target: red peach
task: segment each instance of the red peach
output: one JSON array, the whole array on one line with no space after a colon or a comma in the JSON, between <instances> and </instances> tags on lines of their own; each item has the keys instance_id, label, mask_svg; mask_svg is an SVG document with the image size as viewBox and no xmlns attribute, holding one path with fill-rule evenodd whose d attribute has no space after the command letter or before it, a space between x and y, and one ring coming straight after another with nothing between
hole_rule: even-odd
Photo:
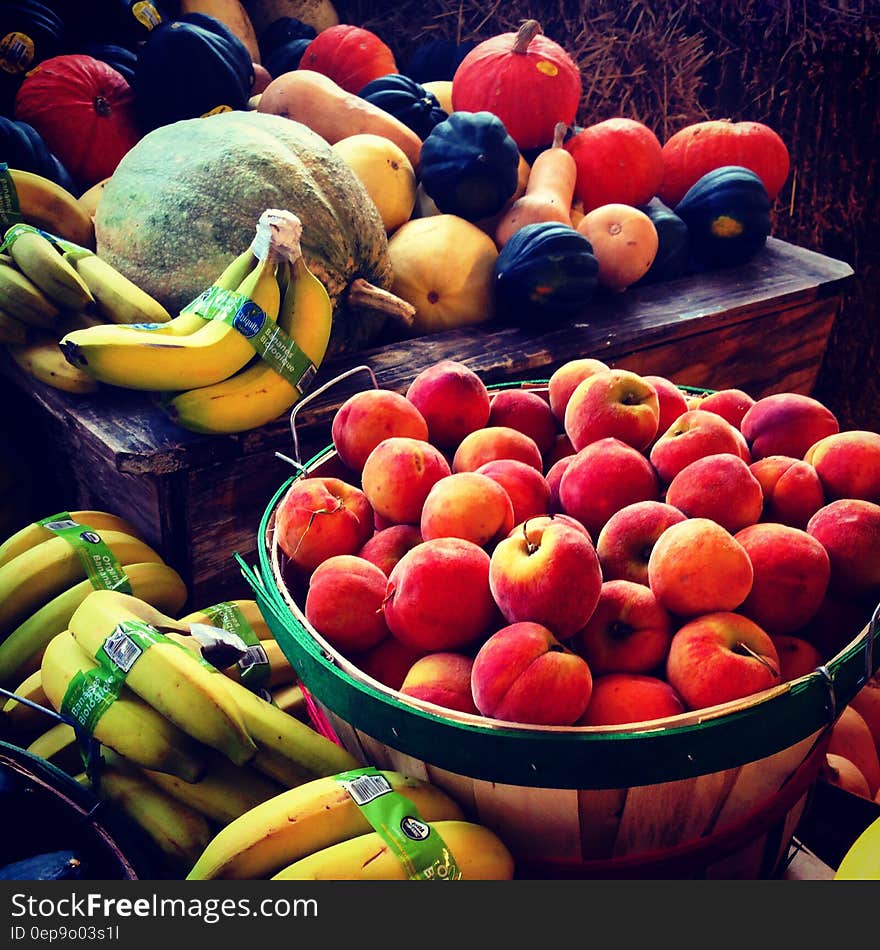
<instances>
[{"instance_id":1,"label":"red peach","mask_svg":"<svg viewBox=\"0 0 880 950\"><path fill-rule=\"evenodd\" d=\"M574 457L574 453L563 457L554 462L547 472L546 479L550 492L548 507L550 513L562 512L561 502L559 496L559 488L562 477Z\"/></svg>"},{"instance_id":2,"label":"red peach","mask_svg":"<svg viewBox=\"0 0 880 950\"><path fill-rule=\"evenodd\" d=\"M364 464L362 475L363 492L376 512L393 523L418 524L425 499L432 486L443 477L450 474L449 462L437 448L427 441L405 437L392 437L381 442L371 451Z\"/></svg>"},{"instance_id":3,"label":"red peach","mask_svg":"<svg viewBox=\"0 0 880 950\"><path fill-rule=\"evenodd\" d=\"M729 423L738 429L745 414L756 402L754 398L743 390L736 388L726 388L707 394L700 402L700 409L714 412L726 419Z\"/></svg>"},{"instance_id":4,"label":"red peach","mask_svg":"<svg viewBox=\"0 0 880 950\"><path fill-rule=\"evenodd\" d=\"M560 639L567 639L586 624L597 604L602 582L600 567L593 543L578 529L553 517L545 523L526 522L497 544L491 555L489 571L489 585L496 604L508 622L533 621L549 628Z\"/></svg>"},{"instance_id":5,"label":"red peach","mask_svg":"<svg viewBox=\"0 0 880 950\"><path fill-rule=\"evenodd\" d=\"M509 388L490 393L490 413L486 426L506 426L520 431L532 438L543 455L551 450L555 443L559 427L548 401L536 392L522 388Z\"/></svg>"},{"instance_id":6,"label":"red peach","mask_svg":"<svg viewBox=\"0 0 880 950\"><path fill-rule=\"evenodd\" d=\"M722 611L702 615L691 620L679 628L673 636L667 658L665 678L679 694L689 710L704 709L753 695L780 683L779 659L772 641L768 634L752 621L739 613Z\"/></svg>"},{"instance_id":7,"label":"red peach","mask_svg":"<svg viewBox=\"0 0 880 950\"><path fill-rule=\"evenodd\" d=\"M471 687L471 673L474 661L469 655L453 652L437 652L428 654L416 660L407 673L399 690L402 694L442 707L479 716L479 711L474 702Z\"/></svg>"},{"instance_id":8,"label":"red peach","mask_svg":"<svg viewBox=\"0 0 880 950\"><path fill-rule=\"evenodd\" d=\"M536 545L540 543L541 537L545 528L554 523L560 523L568 525L578 531L592 544L593 542L589 532L585 526L576 519L563 513L549 513L530 518L514 526L509 536L524 532L529 542Z\"/></svg>"},{"instance_id":9,"label":"red peach","mask_svg":"<svg viewBox=\"0 0 880 950\"><path fill-rule=\"evenodd\" d=\"M807 462L787 456L773 455L751 462L750 469L761 485L763 497L762 520L781 523L804 530L810 518L826 501L822 484L814 467Z\"/></svg>"},{"instance_id":10,"label":"red peach","mask_svg":"<svg viewBox=\"0 0 880 950\"><path fill-rule=\"evenodd\" d=\"M650 554L648 565L649 586L661 604L673 613L685 617L719 611L733 611L746 599L753 582L753 568L746 550L730 533L716 522L706 518L689 518L668 527L657 540Z\"/></svg>"},{"instance_id":11,"label":"red peach","mask_svg":"<svg viewBox=\"0 0 880 950\"><path fill-rule=\"evenodd\" d=\"M584 379L573 391L566 406L564 418L564 429L575 449L579 450L591 443L607 437L614 437L640 451L648 448L658 432L659 401L656 389L640 375L627 370L616 368L595 373Z\"/></svg>"},{"instance_id":12,"label":"red peach","mask_svg":"<svg viewBox=\"0 0 880 950\"><path fill-rule=\"evenodd\" d=\"M575 451L568 436L564 432L557 435L554 444L549 452L545 453L543 457L543 469L545 473L560 459L575 454Z\"/></svg>"},{"instance_id":13,"label":"red peach","mask_svg":"<svg viewBox=\"0 0 880 950\"><path fill-rule=\"evenodd\" d=\"M594 677L591 698L586 710L576 724L585 726L626 725L651 721L679 715L686 710L681 698L668 682L657 676L628 673L610 673Z\"/></svg>"},{"instance_id":14,"label":"red peach","mask_svg":"<svg viewBox=\"0 0 880 950\"><path fill-rule=\"evenodd\" d=\"M663 433L672 425L674 421L688 409L687 398L683 390L665 376L647 374L642 378L653 385L658 394L659 411L657 432L655 436Z\"/></svg>"},{"instance_id":15,"label":"red peach","mask_svg":"<svg viewBox=\"0 0 880 950\"><path fill-rule=\"evenodd\" d=\"M403 436L423 440L428 438L427 424L418 409L400 393L384 389L369 389L354 394L344 401L335 413L331 425L331 437L340 460L352 471L360 473L367 457L374 447L383 439L394 436Z\"/></svg>"},{"instance_id":16,"label":"red peach","mask_svg":"<svg viewBox=\"0 0 880 950\"><path fill-rule=\"evenodd\" d=\"M274 530L280 549L299 572L309 573L328 557L339 554L354 554L370 536L373 530L373 512L367 496L361 489L338 478L311 476L293 481L276 509Z\"/></svg>"},{"instance_id":17,"label":"red peach","mask_svg":"<svg viewBox=\"0 0 880 950\"><path fill-rule=\"evenodd\" d=\"M761 516L763 505L763 496L760 484L744 461L737 455L722 453L696 459L677 472L670 482L666 492L666 502L679 509L688 517L711 518L732 533L757 522Z\"/></svg>"},{"instance_id":18,"label":"red peach","mask_svg":"<svg viewBox=\"0 0 880 950\"><path fill-rule=\"evenodd\" d=\"M830 500L849 498L880 502L880 433L866 430L849 430L828 435L812 445L805 454L804 461L813 465L822 484L826 497Z\"/></svg>"},{"instance_id":19,"label":"red peach","mask_svg":"<svg viewBox=\"0 0 880 950\"><path fill-rule=\"evenodd\" d=\"M604 580L627 580L648 586L648 563L651 551L659 536L671 525L685 520L686 516L678 509L668 503L657 500L646 500L625 506L611 516L601 530L595 544Z\"/></svg>"},{"instance_id":20,"label":"red peach","mask_svg":"<svg viewBox=\"0 0 880 950\"><path fill-rule=\"evenodd\" d=\"M515 524L512 502L507 492L501 484L487 475L476 472L458 472L440 478L431 488L422 507L419 529L424 540L446 537L465 538L482 547L493 547L497 541L506 536Z\"/></svg>"},{"instance_id":21,"label":"red peach","mask_svg":"<svg viewBox=\"0 0 880 950\"><path fill-rule=\"evenodd\" d=\"M802 637L790 634L770 635L776 649L780 662L780 676L781 682L787 682L808 675L823 663L823 659L817 647Z\"/></svg>"},{"instance_id":22,"label":"red peach","mask_svg":"<svg viewBox=\"0 0 880 950\"><path fill-rule=\"evenodd\" d=\"M801 459L810 447L822 438L839 430L839 423L832 411L819 401L809 396L792 392L784 392L761 397L743 416L740 429L751 447L754 460L770 455L785 455Z\"/></svg>"},{"instance_id":23,"label":"red peach","mask_svg":"<svg viewBox=\"0 0 880 950\"><path fill-rule=\"evenodd\" d=\"M480 466L475 472L489 477L495 481L507 492L513 507L513 525L518 524L530 518L549 513L550 509L551 490L547 479L531 465L514 459L497 459Z\"/></svg>"},{"instance_id":24,"label":"red peach","mask_svg":"<svg viewBox=\"0 0 880 950\"><path fill-rule=\"evenodd\" d=\"M823 506L809 520L806 531L822 543L829 555L831 570L829 586L833 591L855 595L873 595L880 591L880 505L859 499L838 499Z\"/></svg>"},{"instance_id":25,"label":"red peach","mask_svg":"<svg viewBox=\"0 0 880 950\"><path fill-rule=\"evenodd\" d=\"M738 609L770 634L790 634L807 624L817 611L827 591L830 573L830 560L822 544L803 530L776 523L752 524L737 532L734 537L746 550L753 567L753 582L750 592Z\"/></svg>"},{"instance_id":26,"label":"red peach","mask_svg":"<svg viewBox=\"0 0 880 950\"><path fill-rule=\"evenodd\" d=\"M647 586L626 580L605 580L602 585L598 602L589 620L570 640L569 647L585 659L594 675L617 672L638 673L649 673L665 661L674 629L672 617Z\"/></svg>"},{"instance_id":27,"label":"red peach","mask_svg":"<svg viewBox=\"0 0 880 950\"><path fill-rule=\"evenodd\" d=\"M336 555L323 561L311 575L304 606L305 616L317 633L344 655L369 649L375 646L390 633L381 609L386 590L387 578L379 567L355 555Z\"/></svg>"},{"instance_id":28,"label":"red peach","mask_svg":"<svg viewBox=\"0 0 880 950\"><path fill-rule=\"evenodd\" d=\"M393 524L378 530L368 539L357 553L361 557L377 565L387 576L395 565L406 552L423 540L418 526L410 524Z\"/></svg>"},{"instance_id":29,"label":"red peach","mask_svg":"<svg viewBox=\"0 0 880 950\"><path fill-rule=\"evenodd\" d=\"M402 684L408 671L418 658L425 655L425 651L409 646L391 634L371 649L353 656L352 660L363 673L392 690L398 690Z\"/></svg>"},{"instance_id":30,"label":"red peach","mask_svg":"<svg viewBox=\"0 0 880 950\"><path fill-rule=\"evenodd\" d=\"M585 661L559 642L548 628L533 622L518 622L502 628L488 638L476 653L472 670L472 693L477 707L483 715L498 719L526 724L567 726L575 723L587 707L592 689L592 675Z\"/></svg>"},{"instance_id":31,"label":"red peach","mask_svg":"<svg viewBox=\"0 0 880 950\"><path fill-rule=\"evenodd\" d=\"M451 468L453 472L474 471L487 462L503 458L520 460L543 473L543 462L540 451L533 439L518 430L505 426L488 426L467 434L459 444L454 454Z\"/></svg>"},{"instance_id":32,"label":"red peach","mask_svg":"<svg viewBox=\"0 0 880 950\"><path fill-rule=\"evenodd\" d=\"M467 434L485 426L489 417L490 401L488 389L477 374L461 361L442 359L423 370L413 379L404 396L416 406L426 421L429 433L428 440L437 447L446 450L453 450Z\"/></svg>"},{"instance_id":33,"label":"red peach","mask_svg":"<svg viewBox=\"0 0 880 950\"><path fill-rule=\"evenodd\" d=\"M489 587L489 556L485 550L471 541L455 538L439 538L424 541L405 554L393 569L388 579L383 610L390 632L408 645L426 652L455 651L471 646L485 637L498 621L499 615Z\"/></svg>"},{"instance_id":34,"label":"red peach","mask_svg":"<svg viewBox=\"0 0 880 950\"><path fill-rule=\"evenodd\" d=\"M601 529L611 516L625 506L638 501L658 499L659 487L655 471L645 456L633 447L613 437L608 437L589 444L575 455L565 469L559 483L559 498L562 511L580 520L594 537L598 537Z\"/></svg>"},{"instance_id":35,"label":"red peach","mask_svg":"<svg viewBox=\"0 0 880 950\"><path fill-rule=\"evenodd\" d=\"M551 409L559 424L563 423L566 405L572 393L579 383L592 374L610 369L609 365L599 359L588 357L583 357L568 361L556 369L548 379L548 395Z\"/></svg>"},{"instance_id":36,"label":"red peach","mask_svg":"<svg viewBox=\"0 0 880 950\"><path fill-rule=\"evenodd\" d=\"M734 427L718 414L695 408L684 413L663 433L657 438L650 450L649 458L663 484L668 484L677 473L688 464L702 457L724 453L741 455L741 442Z\"/></svg>"}]
</instances>

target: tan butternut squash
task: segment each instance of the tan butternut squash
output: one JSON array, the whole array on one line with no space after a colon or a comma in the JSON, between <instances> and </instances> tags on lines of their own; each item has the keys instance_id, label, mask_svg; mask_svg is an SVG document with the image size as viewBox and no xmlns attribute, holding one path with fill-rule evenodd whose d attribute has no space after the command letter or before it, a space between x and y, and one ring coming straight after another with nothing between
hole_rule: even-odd
<instances>
[{"instance_id":1,"label":"tan butternut squash","mask_svg":"<svg viewBox=\"0 0 880 950\"><path fill-rule=\"evenodd\" d=\"M240 0L180 0L179 4L180 14L199 13L211 16L223 23L240 39L247 48L253 62L257 64L261 64L260 51L256 33L250 17Z\"/></svg>"},{"instance_id":2,"label":"tan butternut squash","mask_svg":"<svg viewBox=\"0 0 880 950\"><path fill-rule=\"evenodd\" d=\"M532 164L524 194L514 201L498 222L495 232L496 244L501 248L517 230L526 224L548 222L572 225L570 213L574 192L577 170L574 158L562 145L567 127L564 123L557 123L552 145L537 155Z\"/></svg>"},{"instance_id":3,"label":"tan butternut squash","mask_svg":"<svg viewBox=\"0 0 880 950\"><path fill-rule=\"evenodd\" d=\"M610 203L593 209L584 215L575 229L589 240L598 261L598 284L612 291L622 292L642 277L650 267L658 250L659 240L655 226L646 214L633 206L622 203Z\"/></svg>"},{"instance_id":4,"label":"tan butternut squash","mask_svg":"<svg viewBox=\"0 0 880 950\"><path fill-rule=\"evenodd\" d=\"M418 135L391 114L354 94L347 92L331 78L315 71L300 68L275 77L264 90L257 106L258 112L282 116L299 122L318 134L331 145L351 135L369 133L386 137L399 146L406 155L414 170L418 169L422 142Z\"/></svg>"}]
</instances>

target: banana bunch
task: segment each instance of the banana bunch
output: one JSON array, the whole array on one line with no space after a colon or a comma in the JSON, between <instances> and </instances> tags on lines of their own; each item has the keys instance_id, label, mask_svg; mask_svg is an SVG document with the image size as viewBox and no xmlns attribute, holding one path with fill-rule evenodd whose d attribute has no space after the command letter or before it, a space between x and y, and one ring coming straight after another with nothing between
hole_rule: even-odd
<instances>
[{"instance_id":1,"label":"banana bunch","mask_svg":"<svg viewBox=\"0 0 880 950\"><path fill-rule=\"evenodd\" d=\"M406 879L411 876L385 838L375 831L359 803L393 794L403 800L404 812L391 819L383 815L379 819L385 827L406 823L420 832L416 837L441 836L435 847L436 862L432 867L435 878L510 879L513 875L513 857L503 842L489 829L466 820L458 803L438 786L398 771L383 770L344 783L341 776L324 776L283 792L259 804L220 829L190 869L186 880L249 879ZM376 790L366 795L363 788L350 792L348 788L367 780Z\"/></svg>"},{"instance_id":2,"label":"banana bunch","mask_svg":"<svg viewBox=\"0 0 880 950\"><path fill-rule=\"evenodd\" d=\"M140 538L136 529L122 517L101 510L75 510L63 513L48 522L61 529L67 521L81 527L80 535L69 540L40 521L21 527L0 544L0 686L11 691L39 668L45 648L54 636L66 630L75 610L104 581L89 574L84 557L114 557L127 578L133 595L161 610L177 613L185 604L188 593L182 578L157 552Z\"/></svg>"},{"instance_id":3,"label":"banana bunch","mask_svg":"<svg viewBox=\"0 0 880 950\"><path fill-rule=\"evenodd\" d=\"M70 331L59 342L68 362L104 384L165 394L162 403L170 418L183 428L204 433L235 433L259 427L289 410L308 388L327 351L333 308L324 285L311 273L303 260L299 243L301 224L290 212L267 211L261 216L252 246L233 259L205 292L173 319L158 325L124 326L113 324Z\"/></svg>"},{"instance_id":4,"label":"banana bunch","mask_svg":"<svg viewBox=\"0 0 880 950\"><path fill-rule=\"evenodd\" d=\"M93 222L89 211L75 196L52 180L29 171L12 168L0 164L0 179L5 177L17 204L20 218L26 223L89 249L95 249L95 235ZM4 222L6 228L13 222Z\"/></svg>"}]
</instances>

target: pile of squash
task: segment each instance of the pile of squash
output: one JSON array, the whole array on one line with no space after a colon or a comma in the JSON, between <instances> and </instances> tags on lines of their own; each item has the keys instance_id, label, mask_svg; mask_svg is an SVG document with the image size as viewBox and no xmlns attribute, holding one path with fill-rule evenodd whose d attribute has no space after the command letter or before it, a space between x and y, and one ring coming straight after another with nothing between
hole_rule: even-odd
<instances>
[{"instance_id":1,"label":"pile of squash","mask_svg":"<svg viewBox=\"0 0 880 950\"><path fill-rule=\"evenodd\" d=\"M538 20L527 20L515 31L459 43L435 39L421 44L404 68L378 34L341 20L329 0L156 0L152 3L87 0L65 15L66 5L10 0L0 18L0 28L36 38L15 64L5 52L0 160L50 176L87 203L94 217L98 252L171 310L183 306L205 286L205 278L249 241L252 223L264 207L280 206L295 211L304 223L304 255L327 286L335 307L331 354L360 349L389 334L419 334L492 321L543 325L584 317L594 296L746 262L762 248L770 231L770 210L789 173L788 149L773 129L758 122L711 120L688 125L662 144L647 124L622 116L583 126L575 124L583 90L580 70L562 44L544 34Z\"/></svg>"}]
</instances>

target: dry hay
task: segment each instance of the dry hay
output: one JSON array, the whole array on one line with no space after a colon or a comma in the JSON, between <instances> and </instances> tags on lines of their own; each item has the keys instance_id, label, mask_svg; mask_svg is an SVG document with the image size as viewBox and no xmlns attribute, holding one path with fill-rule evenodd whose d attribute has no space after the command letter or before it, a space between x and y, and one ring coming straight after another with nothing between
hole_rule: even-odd
<instances>
[{"instance_id":1,"label":"dry hay","mask_svg":"<svg viewBox=\"0 0 880 950\"><path fill-rule=\"evenodd\" d=\"M350 0L337 5L343 21L371 28L391 46L403 70L417 44L436 36L456 40L483 39L500 32L514 31L525 17L538 18L546 35L563 45L581 69L584 91L577 119L580 126L619 114L638 119L654 130L661 142L682 125L705 118L750 119L767 122L783 136L792 156L792 172L774 208L774 236L849 262L857 272L854 287L834 328L815 393L837 411L844 426L880 428L880 244L872 217L880 203L880 158L876 147L878 123L876 104L880 99L880 2L822 2L818 0L741 0L711 4L697 0L652 0L531 3L496 0L402 0L392 5Z\"/></svg>"}]
</instances>

